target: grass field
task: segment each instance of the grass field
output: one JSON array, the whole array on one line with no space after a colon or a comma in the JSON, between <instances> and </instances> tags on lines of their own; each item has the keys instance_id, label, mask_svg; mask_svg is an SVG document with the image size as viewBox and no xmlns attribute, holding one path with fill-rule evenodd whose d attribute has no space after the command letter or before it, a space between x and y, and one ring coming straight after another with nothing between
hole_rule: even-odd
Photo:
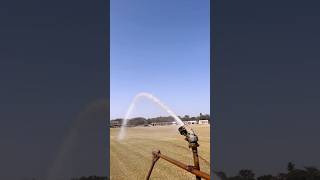
<instances>
[{"instance_id":1,"label":"grass field","mask_svg":"<svg viewBox=\"0 0 320 180\"><path fill-rule=\"evenodd\" d=\"M160 150L162 154L163 154L180 161L186 164L193 165L192 151L188 147L188 143L183 139L185 138L178 133L177 126L158 126L154 127L141 127L127 128L127 132L124 140L121 141L117 141L117 136L119 132L120 128L110 128L110 174L111 180L144 180L147 173L150 167L152 159L152 154L150 153L154 150ZM162 159L159 159L154 168L150 179L159 180L194 180L195 176L188 172ZM208 174L210 170L210 125L194 125L191 126L199 138L200 147L198 148L200 161L200 169Z\"/></svg>"}]
</instances>

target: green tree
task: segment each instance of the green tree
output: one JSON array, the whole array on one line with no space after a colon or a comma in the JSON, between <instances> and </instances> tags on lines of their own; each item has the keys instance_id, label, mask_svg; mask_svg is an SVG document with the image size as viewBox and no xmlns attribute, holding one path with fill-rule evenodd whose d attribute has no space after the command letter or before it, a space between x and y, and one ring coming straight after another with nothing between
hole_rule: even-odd
<instances>
[{"instance_id":1,"label":"green tree","mask_svg":"<svg viewBox=\"0 0 320 180\"><path fill-rule=\"evenodd\" d=\"M291 162L289 162L287 166L288 173L289 172L290 172L294 170L295 169L295 165Z\"/></svg>"},{"instance_id":2,"label":"green tree","mask_svg":"<svg viewBox=\"0 0 320 180\"><path fill-rule=\"evenodd\" d=\"M217 172L214 173L222 180L228 180L228 178L226 174L227 173L225 173L221 171Z\"/></svg>"},{"instance_id":3,"label":"green tree","mask_svg":"<svg viewBox=\"0 0 320 180\"><path fill-rule=\"evenodd\" d=\"M238 174L241 179L246 180L254 180L255 175L252 170L247 169L243 169L241 170L240 170Z\"/></svg>"},{"instance_id":4,"label":"green tree","mask_svg":"<svg viewBox=\"0 0 320 180\"><path fill-rule=\"evenodd\" d=\"M305 167L305 169L307 177L308 180L319 180L320 178L320 172L316 167L308 166L310 167Z\"/></svg>"},{"instance_id":5,"label":"green tree","mask_svg":"<svg viewBox=\"0 0 320 180\"><path fill-rule=\"evenodd\" d=\"M276 178L271 175L263 175L259 177L258 176L257 180L273 180Z\"/></svg>"}]
</instances>

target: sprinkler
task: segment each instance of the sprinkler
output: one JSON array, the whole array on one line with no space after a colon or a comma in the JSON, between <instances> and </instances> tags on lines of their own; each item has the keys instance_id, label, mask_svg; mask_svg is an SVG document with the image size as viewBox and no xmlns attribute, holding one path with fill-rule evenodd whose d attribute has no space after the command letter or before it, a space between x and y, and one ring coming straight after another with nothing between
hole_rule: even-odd
<instances>
[{"instance_id":1,"label":"sprinkler","mask_svg":"<svg viewBox=\"0 0 320 180\"><path fill-rule=\"evenodd\" d=\"M149 180L150 177L154 166L157 161L161 158L185 170L195 175L196 176L196 180L201 180L201 177L205 179L210 180L210 175L204 172L200 171L199 159L198 154L197 147L199 147L198 141L198 137L191 128L188 132L185 126L181 126L178 130L179 131L181 135L185 136L185 140L189 143L189 148L191 148L193 153L194 165L194 166L187 165L169 157L162 154L161 154L159 150L158 151L154 151L152 152L153 158L151 166L147 175L146 180Z\"/></svg>"},{"instance_id":2,"label":"sprinkler","mask_svg":"<svg viewBox=\"0 0 320 180\"><path fill-rule=\"evenodd\" d=\"M184 126L182 126L178 129L181 135L185 136L185 140L189 143L189 148L191 148L193 153L194 164L194 168L198 170L200 170L199 159L198 154L197 147L199 147L198 141L198 137L197 136L191 128L189 132L188 132ZM196 180L200 180L201 178L200 176L196 176Z\"/></svg>"},{"instance_id":3,"label":"sprinkler","mask_svg":"<svg viewBox=\"0 0 320 180\"><path fill-rule=\"evenodd\" d=\"M189 143L189 148L196 147L200 146L199 145L198 142L198 138L197 136L192 129L188 132L185 127L186 126L182 126L180 127L179 127L178 131L179 131L181 135L185 136L185 140Z\"/></svg>"}]
</instances>

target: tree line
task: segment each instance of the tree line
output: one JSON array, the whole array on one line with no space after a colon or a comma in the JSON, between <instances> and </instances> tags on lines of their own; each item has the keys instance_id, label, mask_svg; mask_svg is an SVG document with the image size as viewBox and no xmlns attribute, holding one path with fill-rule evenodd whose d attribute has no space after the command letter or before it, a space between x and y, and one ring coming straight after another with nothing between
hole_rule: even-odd
<instances>
[{"instance_id":1,"label":"tree line","mask_svg":"<svg viewBox=\"0 0 320 180\"><path fill-rule=\"evenodd\" d=\"M248 169L242 169L234 176L230 176L229 178L225 172L221 171L216 171L215 173L220 179L221 180L320 180L320 170L313 166L308 166L301 168L303 169L296 168L294 164L290 161L287 165L287 171L283 173L279 173L275 175L268 174L264 175L261 175L256 177L255 173L252 170ZM83 176L81 177L76 178L71 178L71 180L109 180L109 178L104 176ZM34 177L32 180L36 180Z\"/></svg>"},{"instance_id":2,"label":"tree line","mask_svg":"<svg viewBox=\"0 0 320 180\"><path fill-rule=\"evenodd\" d=\"M256 177L254 172L252 170L248 169L243 169L239 171L237 175L228 177L227 174L222 171L216 172L214 173L222 180L320 180L320 170L313 166L307 166L302 169L295 168L295 165L291 162L290 161L287 165L287 172L283 173L279 173L275 175L267 174L268 175L263 175Z\"/></svg>"},{"instance_id":3,"label":"tree line","mask_svg":"<svg viewBox=\"0 0 320 180\"><path fill-rule=\"evenodd\" d=\"M137 117L129 119L127 125L132 126L146 125L157 122L173 122L175 121L173 117L171 116L161 116L152 118ZM181 116L177 116L183 121L190 121L209 120L210 123L210 115L206 114L201 114L198 116L191 116L187 115ZM120 125L124 119L118 118L116 119L111 120L111 125L112 123L113 122L118 122Z\"/></svg>"},{"instance_id":4,"label":"tree line","mask_svg":"<svg viewBox=\"0 0 320 180\"><path fill-rule=\"evenodd\" d=\"M109 180L109 178L108 177L100 176L91 176L85 177L87 176L81 176L83 177L75 178L71 178L71 180Z\"/></svg>"}]
</instances>

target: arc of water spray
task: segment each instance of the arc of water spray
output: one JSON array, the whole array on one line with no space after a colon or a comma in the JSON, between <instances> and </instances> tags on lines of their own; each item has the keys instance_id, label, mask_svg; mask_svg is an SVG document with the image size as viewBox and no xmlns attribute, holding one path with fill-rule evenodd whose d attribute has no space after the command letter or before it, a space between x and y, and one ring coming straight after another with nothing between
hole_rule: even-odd
<instances>
[{"instance_id":1,"label":"arc of water spray","mask_svg":"<svg viewBox=\"0 0 320 180\"><path fill-rule=\"evenodd\" d=\"M138 100L143 97L147 98L151 100L161 107L164 110L171 116L174 118L178 125L182 126L184 124L180 118L167 106L163 103L156 97L153 95L149 93L143 92L141 92L134 97L127 111L124 119L123 120L119 135L118 136L118 140L122 140L124 138L125 134L125 125L127 124L129 116L131 115L132 111L134 108L137 101Z\"/></svg>"}]
</instances>

